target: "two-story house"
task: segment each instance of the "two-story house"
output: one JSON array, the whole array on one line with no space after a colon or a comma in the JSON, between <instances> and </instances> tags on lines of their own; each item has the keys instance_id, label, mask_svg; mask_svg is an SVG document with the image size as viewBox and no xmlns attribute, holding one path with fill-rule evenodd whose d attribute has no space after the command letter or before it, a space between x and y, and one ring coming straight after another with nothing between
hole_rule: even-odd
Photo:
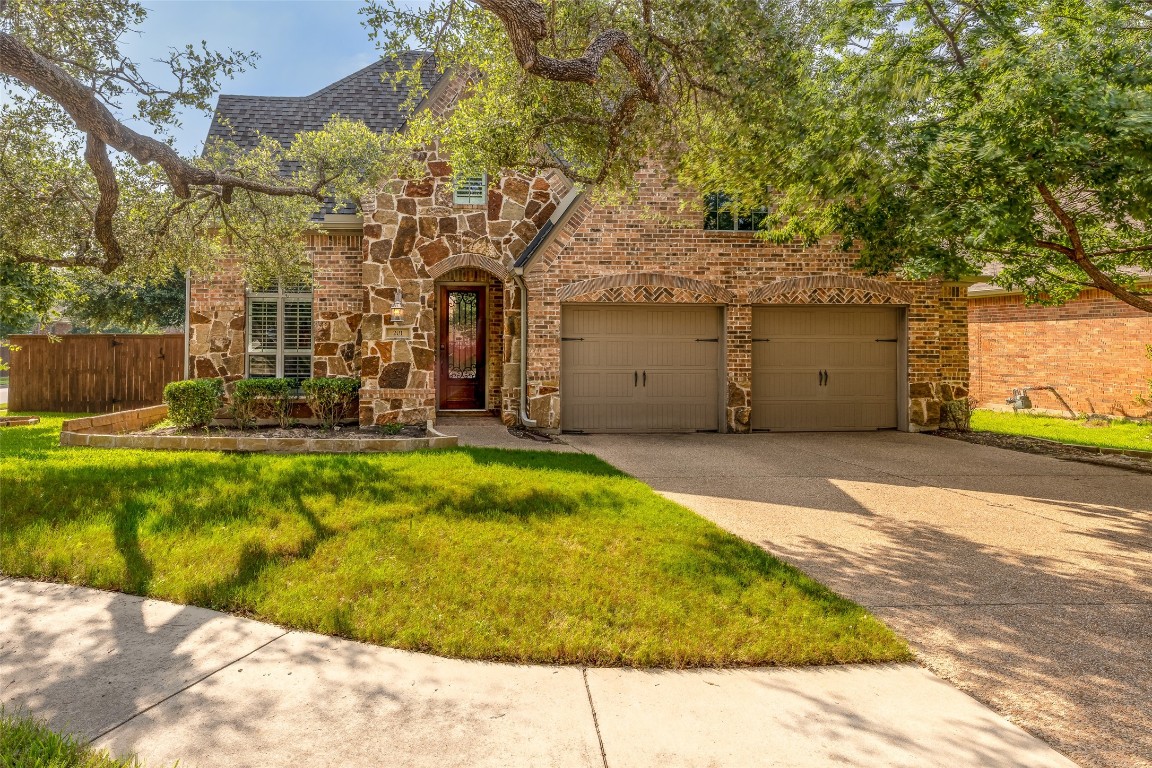
<instances>
[{"instance_id":1,"label":"two-story house","mask_svg":"<svg viewBox=\"0 0 1152 768\"><path fill-rule=\"evenodd\" d=\"M422 178L386 181L360 211L330 206L322 213L326 234L307 234L313 269L311 288L261 290L244 286L234 265L222 262L216 274L194 279L189 310L191 370L195 376L358 376L361 425L424 422L446 412L488 412L546 430L620 431L928 429L937 425L942 403L968 394L965 287L941 281L867 277L851 267L855 257L830 243L774 245L755 236L755 217L732 217L718 195L706 200L654 167L640 173L638 201L627 205L601 204L557 173L454 180L449 159L432 150L419 157L428 171ZM380 81L387 64L380 61L306 98L221 96L210 134L246 143L260 133L288 142L297 131L319 129L333 113L362 120L376 131L403 130L405 94ZM432 85L422 107L450 109L458 87L447 76Z\"/></svg>"}]
</instances>

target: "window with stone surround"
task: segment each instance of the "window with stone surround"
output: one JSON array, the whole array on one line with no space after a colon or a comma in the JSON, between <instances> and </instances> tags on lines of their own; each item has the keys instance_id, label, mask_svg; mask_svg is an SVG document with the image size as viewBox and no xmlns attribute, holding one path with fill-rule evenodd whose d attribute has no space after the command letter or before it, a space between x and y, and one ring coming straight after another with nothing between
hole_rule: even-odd
<instances>
[{"instance_id":1,"label":"window with stone surround","mask_svg":"<svg viewBox=\"0 0 1152 768\"><path fill-rule=\"evenodd\" d=\"M481 205L487 202L487 177L485 173L475 176L469 177L458 182L454 188L453 201L455 205Z\"/></svg>"},{"instance_id":2,"label":"window with stone surround","mask_svg":"<svg viewBox=\"0 0 1152 768\"><path fill-rule=\"evenodd\" d=\"M304 286L278 286L274 288L248 289L247 294L247 344L246 369L248 378L263 378L282 377L299 381L312 375L312 293Z\"/></svg>"},{"instance_id":3,"label":"window with stone surround","mask_svg":"<svg viewBox=\"0 0 1152 768\"><path fill-rule=\"evenodd\" d=\"M705 195L705 208L704 229L715 231L756 231L768 213L768 207L761 207L751 211L734 213L731 206L732 201L729 195L721 192Z\"/></svg>"}]
</instances>

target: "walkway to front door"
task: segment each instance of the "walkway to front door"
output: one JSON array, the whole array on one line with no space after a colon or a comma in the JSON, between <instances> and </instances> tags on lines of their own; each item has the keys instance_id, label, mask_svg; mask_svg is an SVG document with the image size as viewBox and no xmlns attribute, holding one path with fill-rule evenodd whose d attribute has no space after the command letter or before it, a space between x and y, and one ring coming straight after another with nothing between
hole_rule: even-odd
<instances>
[{"instance_id":1,"label":"walkway to front door","mask_svg":"<svg viewBox=\"0 0 1152 768\"><path fill-rule=\"evenodd\" d=\"M438 312L439 318L438 407L442 410L477 410L485 408L487 311L486 310L486 286L440 286Z\"/></svg>"}]
</instances>

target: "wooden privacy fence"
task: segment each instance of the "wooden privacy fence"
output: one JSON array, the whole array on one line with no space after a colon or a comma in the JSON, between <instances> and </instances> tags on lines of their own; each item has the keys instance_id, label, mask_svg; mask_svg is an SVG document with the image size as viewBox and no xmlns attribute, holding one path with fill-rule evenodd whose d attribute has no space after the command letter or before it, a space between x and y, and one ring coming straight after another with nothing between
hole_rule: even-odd
<instances>
[{"instance_id":1,"label":"wooden privacy fence","mask_svg":"<svg viewBox=\"0 0 1152 768\"><path fill-rule=\"evenodd\" d=\"M53 338L42 335L14 335L8 340L18 348L11 351L8 398L10 411L53 411L83 413L99 413L139 408L161 403L164 385L183 376L184 335L180 334L70 334Z\"/></svg>"}]
</instances>

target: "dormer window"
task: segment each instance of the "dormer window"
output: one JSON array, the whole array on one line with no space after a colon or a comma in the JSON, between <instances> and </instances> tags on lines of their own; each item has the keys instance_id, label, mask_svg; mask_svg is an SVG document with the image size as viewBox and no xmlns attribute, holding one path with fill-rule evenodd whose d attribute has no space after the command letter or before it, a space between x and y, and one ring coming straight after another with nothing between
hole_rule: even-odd
<instances>
[{"instance_id":1,"label":"dormer window","mask_svg":"<svg viewBox=\"0 0 1152 768\"><path fill-rule=\"evenodd\" d=\"M735 214L731 207L731 197L725 193L719 192L705 195L705 208L704 229L715 231L756 231L768 213L768 207L761 207L756 209Z\"/></svg>"},{"instance_id":2,"label":"dormer window","mask_svg":"<svg viewBox=\"0 0 1152 768\"><path fill-rule=\"evenodd\" d=\"M466 178L458 182L454 190L453 201L455 205L481 205L487 202L487 178L486 173Z\"/></svg>"}]
</instances>

